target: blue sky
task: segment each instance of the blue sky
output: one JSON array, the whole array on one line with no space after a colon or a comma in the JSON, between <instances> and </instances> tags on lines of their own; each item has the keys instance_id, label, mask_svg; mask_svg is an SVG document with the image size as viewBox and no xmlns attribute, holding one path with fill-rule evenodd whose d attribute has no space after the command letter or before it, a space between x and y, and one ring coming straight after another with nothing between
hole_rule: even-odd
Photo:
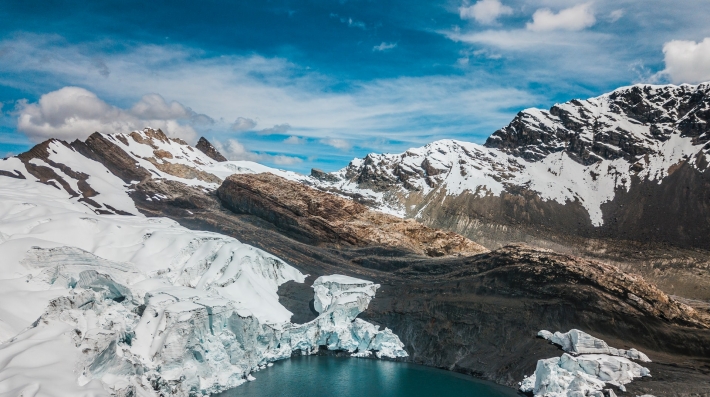
<instances>
[{"instance_id":1,"label":"blue sky","mask_svg":"<svg viewBox=\"0 0 710 397\"><path fill-rule=\"evenodd\" d=\"M94 131L114 132L152 126L194 143L200 135L209 138L231 159L246 159L306 173L312 166L331 171L345 166L351 159L372 152L398 152L442 138L481 142L496 129L506 125L517 112L528 107L548 108L555 103L598 95L618 87L638 83L695 83L710 80L710 6L706 1L622 1L496 0L466 1L335 0L309 1L183 1L161 2L129 1L12 1L0 1L0 155L16 154L49 137L71 140L84 138Z\"/></svg>"}]
</instances>

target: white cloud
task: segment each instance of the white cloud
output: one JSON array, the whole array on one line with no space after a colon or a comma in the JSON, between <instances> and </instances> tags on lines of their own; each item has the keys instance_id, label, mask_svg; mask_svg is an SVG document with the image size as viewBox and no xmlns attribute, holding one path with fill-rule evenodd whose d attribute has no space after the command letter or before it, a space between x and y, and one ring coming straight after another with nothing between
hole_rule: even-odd
<instances>
[{"instance_id":1,"label":"white cloud","mask_svg":"<svg viewBox=\"0 0 710 397\"><path fill-rule=\"evenodd\" d=\"M612 23L617 21L624 16L624 12L625 13L623 9L617 9L610 12L609 17L610 22L612 22Z\"/></svg>"},{"instance_id":2,"label":"white cloud","mask_svg":"<svg viewBox=\"0 0 710 397\"><path fill-rule=\"evenodd\" d=\"M302 162L303 160L297 157L281 155L272 155L264 153L258 153L247 150L245 146L235 139L229 139L223 143L219 141L215 141L214 144L215 148L229 160L242 160L258 162L268 162L280 165L292 165Z\"/></svg>"},{"instance_id":3,"label":"white cloud","mask_svg":"<svg viewBox=\"0 0 710 397\"><path fill-rule=\"evenodd\" d=\"M257 122L251 119L242 117L238 117L235 122L231 124L230 128L234 131L240 131L238 132L252 130L257 124Z\"/></svg>"},{"instance_id":4,"label":"white cloud","mask_svg":"<svg viewBox=\"0 0 710 397\"><path fill-rule=\"evenodd\" d=\"M679 40L675 40L665 43L663 47L664 59L666 67L662 73L668 76L673 83L696 83L710 81L710 36L700 42Z\"/></svg>"},{"instance_id":5,"label":"white cloud","mask_svg":"<svg viewBox=\"0 0 710 397\"><path fill-rule=\"evenodd\" d=\"M291 130L291 128L290 124L286 123L282 124L274 125L273 127L264 129L258 131L259 134L264 135L278 134L282 134L290 130Z\"/></svg>"},{"instance_id":6,"label":"white cloud","mask_svg":"<svg viewBox=\"0 0 710 397\"><path fill-rule=\"evenodd\" d=\"M475 19L478 23L485 24L494 24L500 16L506 15L510 15L514 12L511 7L503 5L499 0L480 0L473 5L466 7L463 6L459 8L459 12L461 19Z\"/></svg>"},{"instance_id":7,"label":"white cloud","mask_svg":"<svg viewBox=\"0 0 710 397\"><path fill-rule=\"evenodd\" d=\"M283 141L284 143L292 145L297 145L304 144L308 141L306 139L296 136L290 136Z\"/></svg>"},{"instance_id":8,"label":"white cloud","mask_svg":"<svg viewBox=\"0 0 710 397\"><path fill-rule=\"evenodd\" d=\"M351 144L347 140L335 138L328 138L320 140L321 143L342 150L347 150L351 148Z\"/></svg>"},{"instance_id":9,"label":"white cloud","mask_svg":"<svg viewBox=\"0 0 710 397\"><path fill-rule=\"evenodd\" d=\"M592 7L592 2L582 4L562 10L557 13L555 13L549 9L538 9L533 15L533 21L526 24L526 28L531 31L546 31L561 30L574 31L581 30L593 26L596 21Z\"/></svg>"},{"instance_id":10,"label":"white cloud","mask_svg":"<svg viewBox=\"0 0 710 397\"><path fill-rule=\"evenodd\" d=\"M374 46L372 50L381 52L393 49L397 46L397 43L390 43L382 42L380 45Z\"/></svg>"},{"instance_id":11,"label":"white cloud","mask_svg":"<svg viewBox=\"0 0 710 397\"><path fill-rule=\"evenodd\" d=\"M598 51L604 50L597 47L601 44L606 43L614 37L607 34L586 31L578 32L533 32L523 29L513 30L494 30L476 31L463 33L459 32L442 32L451 40L465 43L483 45L511 51L531 51L537 54L550 50L558 52L562 49L566 48L577 51L581 54L587 53L591 50Z\"/></svg>"},{"instance_id":12,"label":"white cloud","mask_svg":"<svg viewBox=\"0 0 710 397\"><path fill-rule=\"evenodd\" d=\"M149 126L162 129L167 135L193 141L196 137L195 129L185 123L194 118L210 118L198 114L176 102L167 103L160 95L154 94L145 95L130 109L126 110L107 104L92 92L83 88L70 86L42 95L37 103L20 102L18 108L17 129L26 135L33 141L37 142L50 138L56 138L68 140L85 138L94 132L111 133L126 133Z\"/></svg>"}]
</instances>

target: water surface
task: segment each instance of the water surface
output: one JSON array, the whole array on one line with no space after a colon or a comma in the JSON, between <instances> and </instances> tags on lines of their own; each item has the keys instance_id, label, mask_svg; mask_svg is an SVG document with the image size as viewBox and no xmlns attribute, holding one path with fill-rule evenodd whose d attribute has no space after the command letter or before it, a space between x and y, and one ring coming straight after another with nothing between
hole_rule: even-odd
<instances>
[{"instance_id":1,"label":"water surface","mask_svg":"<svg viewBox=\"0 0 710 397\"><path fill-rule=\"evenodd\" d=\"M367 359L345 358L322 356L302 356L276 362L273 366L253 374L257 379L216 396L221 397L264 397L281 396L304 397L423 397L436 396L459 397L506 397L519 396L514 390L452 372L411 364Z\"/></svg>"}]
</instances>

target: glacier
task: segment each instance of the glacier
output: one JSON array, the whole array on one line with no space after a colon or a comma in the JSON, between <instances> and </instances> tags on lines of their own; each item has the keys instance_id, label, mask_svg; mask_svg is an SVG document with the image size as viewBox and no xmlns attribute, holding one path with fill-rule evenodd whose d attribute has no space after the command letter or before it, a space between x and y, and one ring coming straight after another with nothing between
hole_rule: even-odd
<instances>
[{"instance_id":1,"label":"glacier","mask_svg":"<svg viewBox=\"0 0 710 397\"><path fill-rule=\"evenodd\" d=\"M99 214L77 198L49 183L40 183L31 176L24 179L3 177L0 186L0 299L0 395L23 396L207 396L255 379L253 373L294 354L312 354L323 348L348 351L354 356L407 357L403 344L394 333L357 318L375 296L378 284L341 275L322 276L313 282L320 315L307 324L291 324L291 313L279 303L278 286L289 281L302 283L308 277L275 256L230 237L215 233L189 230L166 218L145 218L135 208L122 181L110 174L101 164L87 159L82 169L92 170L86 182L102 186L101 201L135 216ZM65 164L74 161L66 147L56 144L52 148ZM1 170L25 169L17 158L0 161Z\"/></svg>"},{"instance_id":2,"label":"glacier","mask_svg":"<svg viewBox=\"0 0 710 397\"><path fill-rule=\"evenodd\" d=\"M628 350L618 349L611 347L604 341L579 330L574 329L564 333L558 332L552 333L543 329L537 335L558 345L566 352L562 356L539 360L534 373L523 380L520 384L520 391L542 397L615 397L613 389L607 388L607 383L617 387L622 391L626 390L624 385L632 382L634 378L651 376L650 371L632 360L647 362L651 361L646 355L633 348Z\"/></svg>"}]
</instances>

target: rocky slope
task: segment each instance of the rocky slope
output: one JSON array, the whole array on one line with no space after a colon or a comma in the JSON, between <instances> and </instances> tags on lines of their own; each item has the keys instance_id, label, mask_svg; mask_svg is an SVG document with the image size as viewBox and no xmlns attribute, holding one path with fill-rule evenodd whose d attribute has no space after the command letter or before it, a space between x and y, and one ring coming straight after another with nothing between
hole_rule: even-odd
<instances>
[{"instance_id":1,"label":"rocky slope","mask_svg":"<svg viewBox=\"0 0 710 397\"><path fill-rule=\"evenodd\" d=\"M275 225L285 230L293 237L317 244L322 242L358 246L376 245L407 250L426 256L471 255L486 252L485 248L468 239L454 233L429 228L413 220L406 220L390 215L370 210L365 206L350 200L317 190L269 173L252 175L248 174L238 174L230 176L225 180L217 191L218 197L225 206L235 212L255 215L268 220Z\"/></svg>"}]
</instances>

